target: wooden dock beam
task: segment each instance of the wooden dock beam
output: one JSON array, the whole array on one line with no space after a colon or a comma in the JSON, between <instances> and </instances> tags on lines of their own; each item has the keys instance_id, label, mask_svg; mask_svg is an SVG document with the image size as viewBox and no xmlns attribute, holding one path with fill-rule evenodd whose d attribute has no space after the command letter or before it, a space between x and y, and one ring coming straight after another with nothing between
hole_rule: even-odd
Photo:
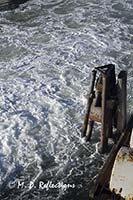
<instances>
[{"instance_id":1,"label":"wooden dock beam","mask_svg":"<svg viewBox=\"0 0 133 200\"><path fill-rule=\"evenodd\" d=\"M124 129L126 125L127 115L127 104L126 106L127 102L127 72L123 70L123 71L120 72L118 76L117 91L118 89L118 101L117 116L118 116L117 119L117 128L118 132L120 132L121 133Z\"/></svg>"},{"instance_id":2,"label":"wooden dock beam","mask_svg":"<svg viewBox=\"0 0 133 200\"><path fill-rule=\"evenodd\" d=\"M107 76L103 75L103 80L102 78L103 82L102 95L102 120L101 135L101 153L105 153L107 151L108 145L108 140L107 131L108 127L107 118L108 113L107 106L107 94L108 80Z\"/></svg>"},{"instance_id":3,"label":"wooden dock beam","mask_svg":"<svg viewBox=\"0 0 133 200\"><path fill-rule=\"evenodd\" d=\"M93 70L92 73L92 81L91 88L87 104L87 108L86 113L84 118L83 129L82 133L82 137L85 137L86 135L88 124L89 120L89 116L92 103L95 95L94 88L96 76L96 70Z\"/></svg>"},{"instance_id":4,"label":"wooden dock beam","mask_svg":"<svg viewBox=\"0 0 133 200\"><path fill-rule=\"evenodd\" d=\"M127 112L126 108L127 94L127 72L125 71L121 71L118 76L118 80L116 84L116 82L115 65L111 64L103 66L99 67L96 67L92 72L92 83L87 105L87 110L84 119L82 135L82 137L86 137L86 141L90 141L94 124L95 121L101 123L101 141L99 145L99 151L100 153L104 153L108 151L108 139L110 136L110 138L114 136L113 132L113 128L117 129L115 137L119 137L121 132L122 133L124 129L126 124ZM96 72L99 72L97 79L96 76ZM88 128L88 133L87 131Z\"/></svg>"}]
</instances>

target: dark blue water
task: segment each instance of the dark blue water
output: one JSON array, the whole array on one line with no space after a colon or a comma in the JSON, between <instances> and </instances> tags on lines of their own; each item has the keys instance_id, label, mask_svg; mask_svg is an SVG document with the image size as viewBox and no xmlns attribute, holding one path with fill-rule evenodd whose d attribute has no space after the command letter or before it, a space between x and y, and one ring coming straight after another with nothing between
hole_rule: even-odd
<instances>
[{"instance_id":1,"label":"dark blue water","mask_svg":"<svg viewBox=\"0 0 133 200\"><path fill-rule=\"evenodd\" d=\"M86 96L89 90L91 73L92 68L98 66L111 63L116 64L116 73L123 69L128 71L128 111L131 112L132 108L133 60L132 47L133 41L132 37L133 31L132 26L133 9L131 0L110 0L106 1L92 0L32 0L11 11L0 12L0 120L0 199L25 200L29 199L38 200L71 200L88 199L88 194L92 187L92 182L97 174L104 161L104 157L97 153L96 149L96 145L99 140L98 130L99 126L95 126L95 133L91 143L86 143L82 140L80 131L82 124L86 102ZM43 190L36 188L29 189L29 184L31 181L38 184L41 180L45 183L51 180L54 184L61 182L68 184L74 184L76 188L68 188L65 190L62 188ZM17 183L20 181L24 182L26 188L17 188ZM10 186L14 184L14 188Z\"/></svg>"}]
</instances>

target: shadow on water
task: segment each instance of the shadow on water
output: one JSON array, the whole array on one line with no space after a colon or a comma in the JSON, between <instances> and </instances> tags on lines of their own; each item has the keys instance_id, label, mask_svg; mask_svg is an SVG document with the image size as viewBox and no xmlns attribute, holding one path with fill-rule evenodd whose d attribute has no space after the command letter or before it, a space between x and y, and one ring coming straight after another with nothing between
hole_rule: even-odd
<instances>
[{"instance_id":1,"label":"shadow on water","mask_svg":"<svg viewBox=\"0 0 133 200\"><path fill-rule=\"evenodd\" d=\"M14 193L15 192L14 188L13 184L14 185L16 180L20 178L18 177L21 177L23 173L24 169L23 166L22 166L18 164L19 165L16 165L14 169L9 175L3 182L3 183L0 187L0 199L5 198L3 197L8 197L10 193Z\"/></svg>"},{"instance_id":2,"label":"shadow on water","mask_svg":"<svg viewBox=\"0 0 133 200\"><path fill-rule=\"evenodd\" d=\"M0 0L0 10L3 11L1 10L5 11L4 10L14 9L18 7L19 5L24 3L28 1L29 0Z\"/></svg>"}]
</instances>

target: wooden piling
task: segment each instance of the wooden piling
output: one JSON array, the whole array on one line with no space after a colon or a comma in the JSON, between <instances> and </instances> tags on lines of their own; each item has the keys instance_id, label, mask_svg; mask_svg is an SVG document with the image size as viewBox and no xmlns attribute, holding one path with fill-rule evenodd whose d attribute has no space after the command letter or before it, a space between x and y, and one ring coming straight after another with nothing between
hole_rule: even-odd
<instances>
[{"instance_id":1,"label":"wooden piling","mask_svg":"<svg viewBox=\"0 0 133 200\"><path fill-rule=\"evenodd\" d=\"M118 93L118 102L117 117L117 130L121 133L124 129L126 125L127 115L127 108L126 110L127 104L126 106L127 98L127 72L123 70L123 71L120 72L118 76L118 82L117 87L118 85L117 89Z\"/></svg>"},{"instance_id":2,"label":"wooden piling","mask_svg":"<svg viewBox=\"0 0 133 200\"><path fill-rule=\"evenodd\" d=\"M82 135L83 137L86 136L86 141L89 141L91 139L92 131L94 124L95 120L96 121L101 123L101 142L99 148L100 146L99 152L103 153L107 152L108 148L108 138L113 136L112 131L113 133L113 127L117 128L117 133L121 133L124 129L126 124L126 113L127 113L126 109L127 87L126 89L127 79L127 75L126 71L121 71L118 76L118 83L116 84L115 66L111 64L110 65L106 65L101 67L94 68L96 69L92 71L92 80L91 89L88 100L87 105L87 110L84 119ZM96 85L95 83L96 75L96 71L100 72L99 76L96 81ZM89 129L87 133L88 124L89 122ZM94 86L95 84L95 88L94 90Z\"/></svg>"},{"instance_id":3,"label":"wooden piling","mask_svg":"<svg viewBox=\"0 0 133 200\"><path fill-rule=\"evenodd\" d=\"M108 143L107 128L108 128L107 119L107 111L108 113L107 108L107 91L108 79L104 74L103 76L103 82L102 97L102 120L101 135L101 153L105 153L107 151Z\"/></svg>"},{"instance_id":4,"label":"wooden piling","mask_svg":"<svg viewBox=\"0 0 133 200\"><path fill-rule=\"evenodd\" d=\"M83 129L82 133L82 137L85 137L86 135L88 125L89 119L89 117L91 106L92 103L95 95L94 88L96 76L96 70L93 70L92 73L92 81L91 88L87 104L87 108L86 113L84 118Z\"/></svg>"},{"instance_id":5,"label":"wooden piling","mask_svg":"<svg viewBox=\"0 0 133 200\"><path fill-rule=\"evenodd\" d=\"M107 137L110 138L112 137L113 133L113 110L109 108L108 109L108 117L107 115L108 119L108 123L107 132Z\"/></svg>"},{"instance_id":6,"label":"wooden piling","mask_svg":"<svg viewBox=\"0 0 133 200\"><path fill-rule=\"evenodd\" d=\"M89 127L86 137L86 141L90 141L92 135L92 131L94 126L94 121L90 120L89 123Z\"/></svg>"}]
</instances>

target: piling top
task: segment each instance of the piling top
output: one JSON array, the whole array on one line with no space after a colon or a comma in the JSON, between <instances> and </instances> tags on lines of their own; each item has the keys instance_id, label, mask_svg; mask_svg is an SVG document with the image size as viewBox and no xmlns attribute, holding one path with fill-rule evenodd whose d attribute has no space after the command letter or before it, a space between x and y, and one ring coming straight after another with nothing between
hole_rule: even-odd
<instances>
[{"instance_id":1,"label":"piling top","mask_svg":"<svg viewBox=\"0 0 133 200\"><path fill-rule=\"evenodd\" d=\"M118 74L118 79L125 78L127 77L127 71L123 70L119 72L121 73Z\"/></svg>"},{"instance_id":2,"label":"piling top","mask_svg":"<svg viewBox=\"0 0 133 200\"><path fill-rule=\"evenodd\" d=\"M101 67L95 67L95 69L99 71L101 73L103 73L101 74L105 77L108 77L110 75L110 71L114 70L115 72L115 65L111 64L107 64L109 65L99 66Z\"/></svg>"}]
</instances>

